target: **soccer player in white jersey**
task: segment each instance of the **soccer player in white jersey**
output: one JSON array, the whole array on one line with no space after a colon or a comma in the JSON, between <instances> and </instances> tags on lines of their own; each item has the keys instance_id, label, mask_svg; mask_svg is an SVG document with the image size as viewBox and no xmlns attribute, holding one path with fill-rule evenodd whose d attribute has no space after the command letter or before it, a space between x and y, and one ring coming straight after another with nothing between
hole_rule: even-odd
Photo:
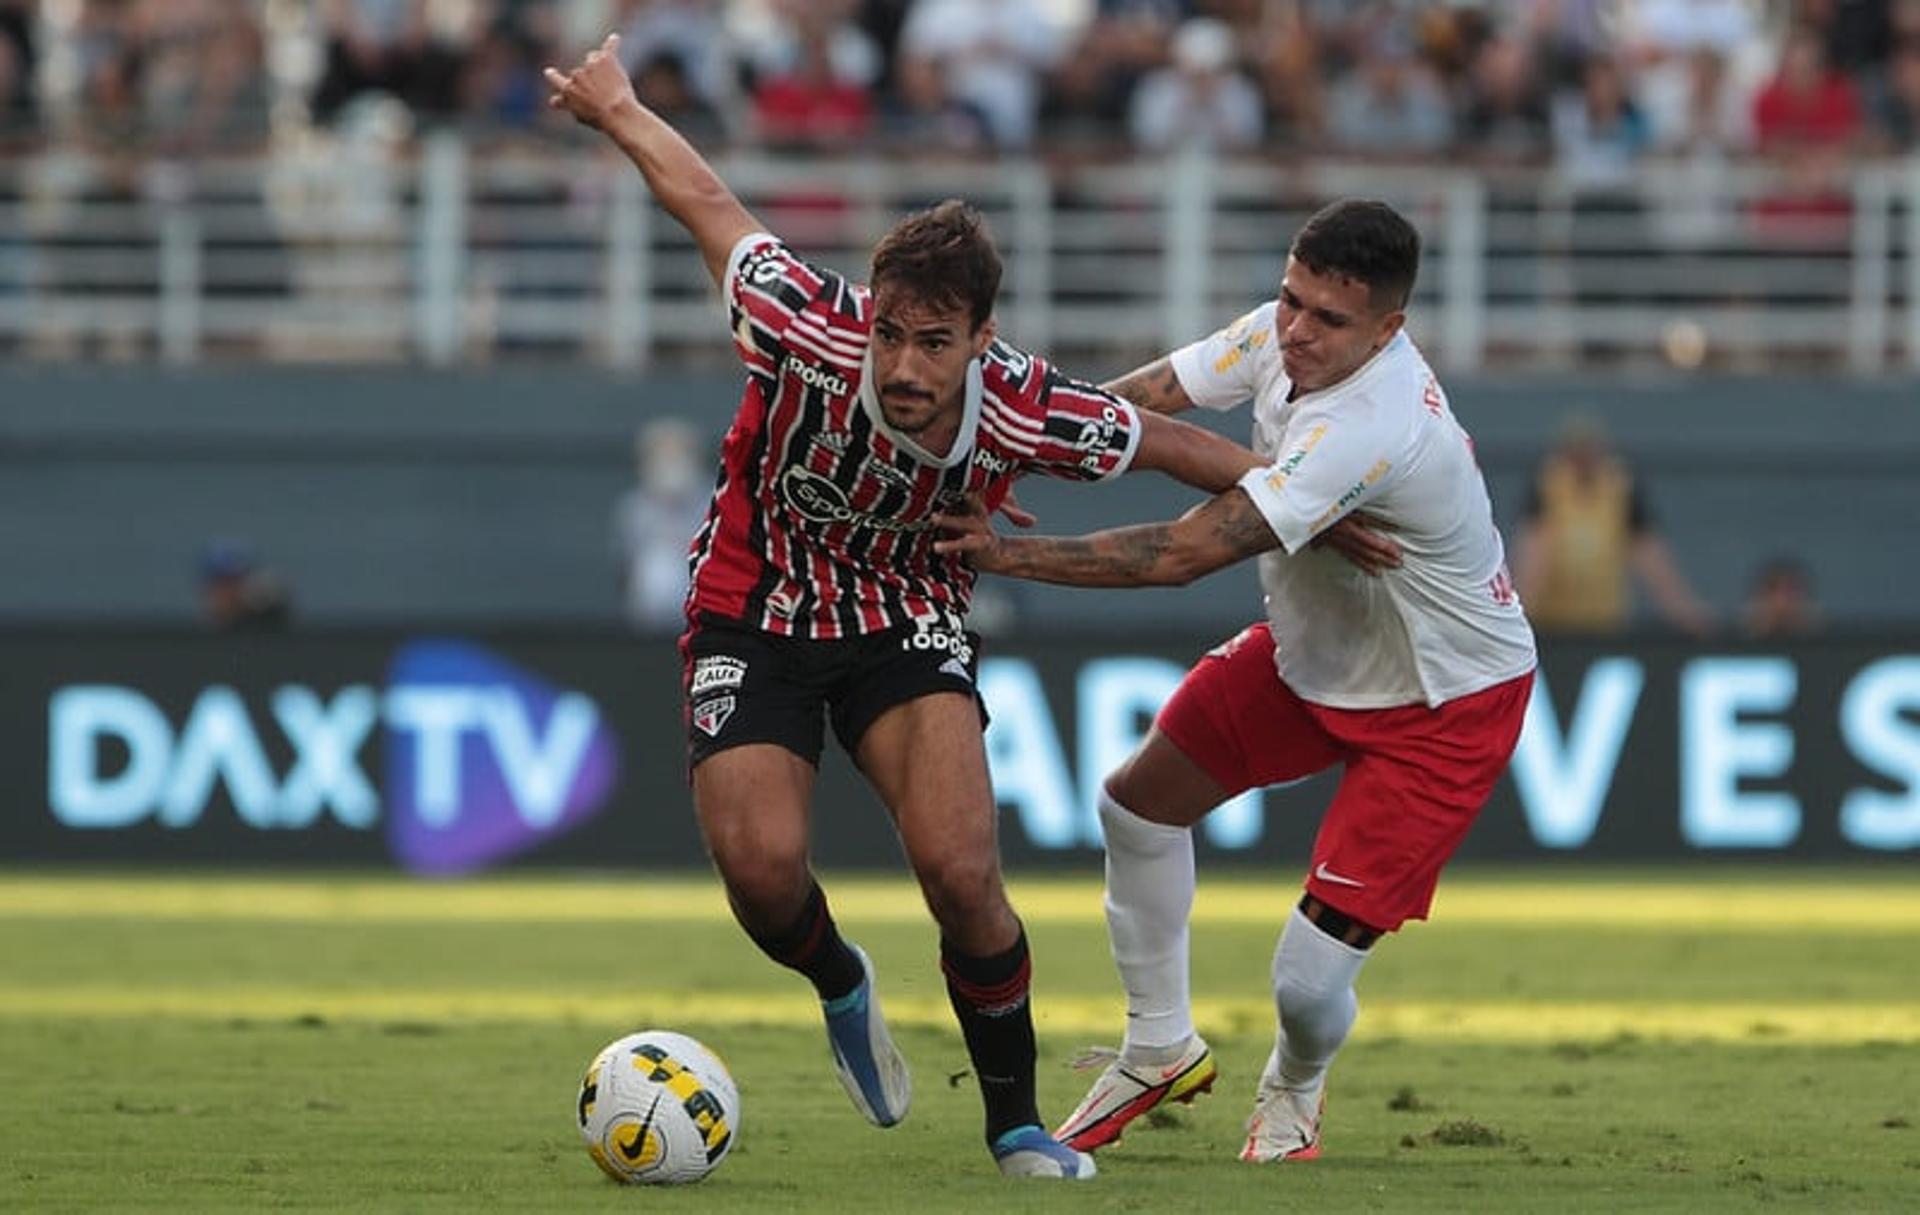
<instances>
[{"instance_id":1,"label":"soccer player in white jersey","mask_svg":"<svg viewBox=\"0 0 1920 1215\"><path fill-rule=\"evenodd\" d=\"M548 69L553 104L606 134L639 169L657 200L691 233L723 297L745 379L708 515L691 547L684 676L689 775L704 840L740 925L768 957L808 979L820 999L835 1069L858 1111L877 1126L894 1126L908 1114L911 1076L881 1014L873 965L838 929L810 865L811 796L827 724L884 803L940 933L940 966L982 1096L986 1145L1004 1175L1081 1179L1094 1176L1093 1160L1049 1135L1037 1111L1028 939L1002 887L976 677L978 640L964 625L975 574L960 557L936 553L937 515L975 497L996 505L1024 472L1091 481L1152 467L1212 493L1228 488L1260 459L1227 439L1138 408L997 339L992 315L1002 264L977 211L953 200L901 219L874 248L869 284L808 263L765 229L673 128L637 101L611 38L571 73Z\"/></svg>"},{"instance_id":2,"label":"soccer player in white jersey","mask_svg":"<svg viewBox=\"0 0 1920 1215\"><path fill-rule=\"evenodd\" d=\"M1055 1136L1087 1152L1114 1141L1129 1122L1165 1100L1190 1100L1213 1084L1216 1064L1192 1022L1188 983L1188 920L1195 882L1190 827L1235 793L1345 766L1313 847L1303 896L1280 934L1270 975L1278 1019L1275 1045L1258 1084L1241 1159L1261 1163L1318 1156L1326 1072L1358 1013L1354 982L1376 939L1427 913L1440 870L1466 833L1509 759L1520 730L1536 663L1533 635L1512 587L1483 479L1438 381L1402 326L1420 255L1417 233L1381 202L1345 201L1322 209L1295 236L1277 297L1226 328L1108 386L1143 408L1164 413L1253 402L1254 448L1269 463L1175 522L1113 529L1078 538L998 537L980 510L946 518L945 551L968 553L978 569L1079 586L1178 585L1257 553L1268 616L1200 659L1162 710L1140 748L1107 779L1101 804L1107 859L1106 904L1112 949L1127 992L1128 1018L1122 1050Z\"/></svg>"}]
</instances>

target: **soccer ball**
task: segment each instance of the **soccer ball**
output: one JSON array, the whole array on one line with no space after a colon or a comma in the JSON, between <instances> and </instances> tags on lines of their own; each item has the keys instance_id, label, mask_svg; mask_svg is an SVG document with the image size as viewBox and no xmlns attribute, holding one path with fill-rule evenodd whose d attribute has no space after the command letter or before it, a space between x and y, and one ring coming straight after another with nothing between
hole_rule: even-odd
<instances>
[{"instance_id":1,"label":"soccer ball","mask_svg":"<svg viewBox=\"0 0 1920 1215\"><path fill-rule=\"evenodd\" d=\"M602 1170L619 1182L633 1184L681 1184L701 1180L725 1158L738 1134L740 1113L736 1083L718 1056L693 1038L669 1031L651 1030L626 1035L605 1047L591 1060L581 1084L577 1104L578 1125L590 1155Z\"/></svg>"}]
</instances>

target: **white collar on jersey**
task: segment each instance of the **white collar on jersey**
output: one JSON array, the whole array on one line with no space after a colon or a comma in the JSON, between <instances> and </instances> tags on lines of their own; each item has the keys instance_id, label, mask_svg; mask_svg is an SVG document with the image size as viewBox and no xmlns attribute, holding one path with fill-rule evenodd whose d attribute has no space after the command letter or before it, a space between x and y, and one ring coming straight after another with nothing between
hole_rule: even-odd
<instances>
[{"instance_id":1,"label":"white collar on jersey","mask_svg":"<svg viewBox=\"0 0 1920 1215\"><path fill-rule=\"evenodd\" d=\"M951 468L971 458L981 410L983 394L981 359L975 358L969 363L964 391L964 411L959 430L949 451L943 457L930 453L908 436L897 431L886 421L874 388L872 350L870 344L864 356L858 396L862 406L877 430L919 462L940 469Z\"/></svg>"}]
</instances>

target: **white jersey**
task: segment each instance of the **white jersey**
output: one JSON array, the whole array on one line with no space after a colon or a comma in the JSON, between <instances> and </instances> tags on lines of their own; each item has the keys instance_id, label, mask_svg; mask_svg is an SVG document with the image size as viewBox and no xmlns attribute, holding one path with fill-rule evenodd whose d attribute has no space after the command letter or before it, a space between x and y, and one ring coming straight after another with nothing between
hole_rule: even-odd
<instances>
[{"instance_id":1,"label":"white jersey","mask_svg":"<svg viewBox=\"0 0 1920 1215\"><path fill-rule=\"evenodd\" d=\"M1283 369L1273 301L1224 329L1171 355L1171 363L1185 391L1198 406L1222 410L1250 398L1254 401L1253 448L1270 463L1240 481L1283 545L1258 559L1280 676L1301 699L1331 707L1365 709L1420 703L1434 706L1522 675L1536 665L1534 639L1506 568L1504 549L1470 439L1454 418L1433 372L1404 331L1342 383L1288 400L1293 385ZM1404 552L1402 566L1371 577L1328 548L1309 548L1309 541L1345 515L1361 508L1381 519Z\"/></svg>"}]
</instances>

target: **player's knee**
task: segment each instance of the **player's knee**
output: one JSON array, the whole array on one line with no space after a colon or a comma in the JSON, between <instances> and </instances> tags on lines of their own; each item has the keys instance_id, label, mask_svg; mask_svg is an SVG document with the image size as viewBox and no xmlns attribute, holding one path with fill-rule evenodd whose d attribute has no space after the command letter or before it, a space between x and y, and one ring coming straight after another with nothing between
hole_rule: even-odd
<instances>
[{"instance_id":1,"label":"player's knee","mask_svg":"<svg viewBox=\"0 0 1920 1215\"><path fill-rule=\"evenodd\" d=\"M805 850L776 847L765 841L734 840L724 843L710 841L711 854L733 904L744 913L754 917L792 903L798 893L802 898L811 880Z\"/></svg>"},{"instance_id":2,"label":"player's knee","mask_svg":"<svg viewBox=\"0 0 1920 1215\"><path fill-rule=\"evenodd\" d=\"M971 935L970 930L987 921L998 919L1007 908L996 857L989 854L983 857L956 857L922 868L919 878L929 908L937 922L952 935Z\"/></svg>"},{"instance_id":3,"label":"player's knee","mask_svg":"<svg viewBox=\"0 0 1920 1215\"><path fill-rule=\"evenodd\" d=\"M1185 759L1168 760L1173 747L1162 739L1156 744L1157 734L1120 764L1104 781L1103 820L1110 812L1106 803L1116 803L1138 818L1165 826L1188 827L1205 817L1225 796L1221 789Z\"/></svg>"},{"instance_id":4,"label":"player's knee","mask_svg":"<svg viewBox=\"0 0 1920 1215\"><path fill-rule=\"evenodd\" d=\"M1103 821L1108 817L1114 804L1131 812L1142 794L1133 775L1132 762L1128 759L1105 778L1103 787L1107 796L1101 802L1100 810Z\"/></svg>"}]
</instances>

